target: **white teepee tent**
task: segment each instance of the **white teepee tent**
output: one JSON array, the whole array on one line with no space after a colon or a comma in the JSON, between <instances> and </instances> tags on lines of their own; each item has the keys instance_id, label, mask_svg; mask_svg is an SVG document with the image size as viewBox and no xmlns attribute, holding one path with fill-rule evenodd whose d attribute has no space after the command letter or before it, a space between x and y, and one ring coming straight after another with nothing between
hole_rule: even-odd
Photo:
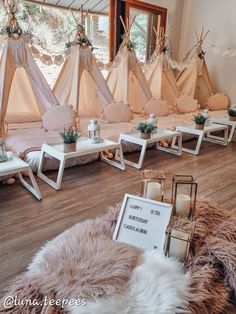
<instances>
[{"instance_id":1,"label":"white teepee tent","mask_svg":"<svg viewBox=\"0 0 236 314\"><path fill-rule=\"evenodd\" d=\"M128 29L121 18L125 32L123 41L115 59L112 65L110 73L108 74L107 81L109 87L114 97L115 101L130 105L132 111L136 113L142 113L144 108L144 104L152 99L152 94L149 87L148 83L142 70L139 62L137 58L131 41L130 40L130 28Z\"/></svg>"},{"instance_id":2,"label":"white teepee tent","mask_svg":"<svg viewBox=\"0 0 236 314\"><path fill-rule=\"evenodd\" d=\"M146 65L145 70L145 74L150 87L152 93L155 98L167 101L173 111L175 111L176 104L175 106L176 101L180 96L180 92L166 54L166 40L167 38L162 27L160 27L160 19L158 19L158 25L157 30L154 29L157 39L157 45L155 50L150 60Z\"/></svg>"},{"instance_id":3,"label":"white teepee tent","mask_svg":"<svg viewBox=\"0 0 236 314\"><path fill-rule=\"evenodd\" d=\"M42 115L45 111L58 103L46 81L25 44L24 40L21 35L22 32L15 17L17 6L7 3L7 8L8 18L7 27L8 37L1 38L0 69L0 137L4 134L5 121L16 122L24 122L40 120Z\"/></svg>"},{"instance_id":4,"label":"white teepee tent","mask_svg":"<svg viewBox=\"0 0 236 314\"><path fill-rule=\"evenodd\" d=\"M91 45L85 34L83 24L84 17L82 7L81 8L81 24L77 22L75 16L73 15L77 24L77 33L76 38L73 43L71 43L69 50L70 50L68 59L64 63L58 78L54 86L53 90L60 103L64 104L72 105L75 111L78 115L86 113L85 114L99 117L105 105L113 102L113 98L108 86L100 70L95 57L90 48Z\"/></svg>"},{"instance_id":5,"label":"white teepee tent","mask_svg":"<svg viewBox=\"0 0 236 314\"><path fill-rule=\"evenodd\" d=\"M177 84L182 94L188 95L193 97L197 99L202 107L204 107L207 98L211 95L215 93L214 88L211 81L205 60L204 55L205 54L202 48L203 43L209 31L204 34L204 29L203 27L200 36L196 33L197 38L197 42L193 49L195 49L190 51L185 59L189 59L189 63L185 69L179 74L177 80Z\"/></svg>"}]
</instances>

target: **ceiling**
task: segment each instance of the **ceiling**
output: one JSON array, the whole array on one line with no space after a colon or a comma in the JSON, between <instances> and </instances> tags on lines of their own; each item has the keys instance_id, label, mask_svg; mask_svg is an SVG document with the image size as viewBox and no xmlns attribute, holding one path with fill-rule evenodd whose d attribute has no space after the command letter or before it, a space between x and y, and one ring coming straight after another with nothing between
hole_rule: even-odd
<instances>
[{"instance_id":1,"label":"ceiling","mask_svg":"<svg viewBox=\"0 0 236 314\"><path fill-rule=\"evenodd\" d=\"M92 13L107 14L109 14L109 0L28 0L28 2L33 2L56 7L70 9L80 10L81 5L83 5L84 10L88 10Z\"/></svg>"}]
</instances>

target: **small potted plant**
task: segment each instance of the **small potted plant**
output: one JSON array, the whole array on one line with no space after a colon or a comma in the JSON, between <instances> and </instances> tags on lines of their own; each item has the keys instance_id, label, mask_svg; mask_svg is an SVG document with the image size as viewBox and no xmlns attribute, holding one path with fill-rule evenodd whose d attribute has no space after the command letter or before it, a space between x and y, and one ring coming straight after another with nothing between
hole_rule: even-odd
<instances>
[{"instance_id":1,"label":"small potted plant","mask_svg":"<svg viewBox=\"0 0 236 314\"><path fill-rule=\"evenodd\" d=\"M143 139L149 139L151 137L151 133L157 129L158 128L154 125L150 123L146 122L142 122L141 124L140 122L137 129L140 131L141 137Z\"/></svg>"},{"instance_id":2,"label":"small potted plant","mask_svg":"<svg viewBox=\"0 0 236 314\"><path fill-rule=\"evenodd\" d=\"M196 114L198 115L194 115L195 128L201 130L205 129L204 128L205 123L207 119L208 118L204 115L200 113Z\"/></svg>"},{"instance_id":3,"label":"small potted plant","mask_svg":"<svg viewBox=\"0 0 236 314\"><path fill-rule=\"evenodd\" d=\"M232 105L227 109L230 122L231 121L235 121L236 123L236 105L232 104L234 105Z\"/></svg>"},{"instance_id":4,"label":"small potted plant","mask_svg":"<svg viewBox=\"0 0 236 314\"><path fill-rule=\"evenodd\" d=\"M75 128L70 128L68 129L64 128L64 129L60 134L63 140L64 146L64 152L71 152L76 151L76 145L77 141L80 136L80 135Z\"/></svg>"}]
</instances>

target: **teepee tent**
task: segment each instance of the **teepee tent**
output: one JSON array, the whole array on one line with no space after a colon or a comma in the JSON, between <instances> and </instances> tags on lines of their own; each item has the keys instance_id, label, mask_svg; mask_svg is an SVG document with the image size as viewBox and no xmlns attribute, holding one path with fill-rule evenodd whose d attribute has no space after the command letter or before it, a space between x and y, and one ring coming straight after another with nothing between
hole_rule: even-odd
<instances>
[{"instance_id":1,"label":"teepee tent","mask_svg":"<svg viewBox=\"0 0 236 314\"><path fill-rule=\"evenodd\" d=\"M104 106L112 102L113 98L108 86L100 70L96 59L91 50L91 44L85 34L83 24L84 17L82 7L81 9L81 23L77 23L76 19L72 11L72 13L77 25L77 32L76 39L70 44L69 51L69 56L64 63L58 78L54 86L53 90L60 103L65 104L72 105L75 112L79 115L84 113L93 116L100 116Z\"/></svg>"},{"instance_id":2,"label":"teepee tent","mask_svg":"<svg viewBox=\"0 0 236 314\"><path fill-rule=\"evenodd\" d=\"M133 45L130 39L130 31L131 25L128 29L125 25L121 17L121 19L125 32L123 41L115 59L113 63L109 75L108 73L107 82L109 87L114 97L115 101L130 105L132 111L136 113L142 113L144 108L145 103L152 99L152 95L147 81L135 53Z\"/></svg>"},{"instance_id":3,"label":"teepee tent","mask_svg":"<svg viewBox=\"0 0 236 314\"><path fill-rule=\"evenodd\" d=\"M7 2L7 11L8 15L7 30L8 36L1 39L0 66L0 137L4 134L5 121L12 122L28 122L40 120L42 115L45 111L53 106L58 104L57 100L51 90L29 51L26 47L24 40L22 37L22 32L15 17L17 6Z\"/></svg>"},{"instance_id":4,"label":"teepee tent","mask_svg":"<svg viewBox=\"0 0 236 314\"><path fill-rule=\"evenodd\" d=\"M186 59L190 59L187 66L179 75L177 79L177 84L182 94L188 95L193 97L197 99L202 107L204 107L206 99L211 95L215 93L209 74L206 62L204 56L205 54L202 48L203 43L205 39L209 32L209 31L204 34L204 29L203 27L200 36L196 33L197 38L197 42L193 49L188 54Z\"/></svg>"},{"instance_id":5,"label":"teepee tent","mask_svg":"<svg viewBox=\"0 0 236 314\"><path fill-rule=\"evenodd\" d=\"M150 60L146 65L145 74L148 82L150 86L150 89L154 97L157 99L165 100L171 107L174 112L175 108L176 99L180 97L180 92L166 54L167 47L166 44L166 40L167 38L164 32L164 28L160 27L160 19L158 19L158 25L157 30L154 29L157 39L156 44L157 42L156 48Z\"/></svg>"}]
</instances>

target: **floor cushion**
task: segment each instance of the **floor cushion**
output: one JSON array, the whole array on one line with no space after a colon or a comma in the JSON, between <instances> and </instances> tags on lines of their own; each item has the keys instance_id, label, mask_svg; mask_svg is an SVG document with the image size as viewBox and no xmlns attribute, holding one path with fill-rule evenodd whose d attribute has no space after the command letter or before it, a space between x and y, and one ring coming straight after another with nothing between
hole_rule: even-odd
<instances>
[{"instance_id":1,"label":"floor cushion","mask_svg":"<svg viewBox=\"0 0 236 314\"><path fill-rule=\"evenodd\" d=\"M169 105L168 105L167 101L161 100L151 100L146 103L145 102L144 109L144 114L148 115L153 114L154 114L158 117L165 116L169 115L170 111Z\"/></svg>"},{"instance_id":2,"label":"floor cushion","mask_svg":"<svg viewBox=\"0 0 236 314\"><path fill-rule=\"evenodd\" d=\"M103 113L103 117L111 123L130 122L130 121L132 118L132 113L130 107L124 104L120 103L115 103L115 102L105 106L104 109Z\"/></svg>"},{"instance_id":3,"label":"floor cushion","mask_svg":"<svg viewBox=\"0 0 236 314\"><path fill-rule=\"evenodd\" d=\"M227 108L229 104L229 100L227 96L223 94L219 93L215 93L217 94L212 95L207 99L206 104L207 108L211 110L223 110Z\"/></svg>"},{"instance_id":4,"label":"floor cushion","mask_svg":"<svg viewBox=\"0 0 236 314\"><path fill-rule=\"evenodd\" d=\"M43 116L42 119L43 128L47 131L60 131L64 129L64 128L68 128L75 127L76 125L76 117L74 112L72 108L72 106L62 105L57 105L48 110Z\"/></svg>"}]
</instances>

